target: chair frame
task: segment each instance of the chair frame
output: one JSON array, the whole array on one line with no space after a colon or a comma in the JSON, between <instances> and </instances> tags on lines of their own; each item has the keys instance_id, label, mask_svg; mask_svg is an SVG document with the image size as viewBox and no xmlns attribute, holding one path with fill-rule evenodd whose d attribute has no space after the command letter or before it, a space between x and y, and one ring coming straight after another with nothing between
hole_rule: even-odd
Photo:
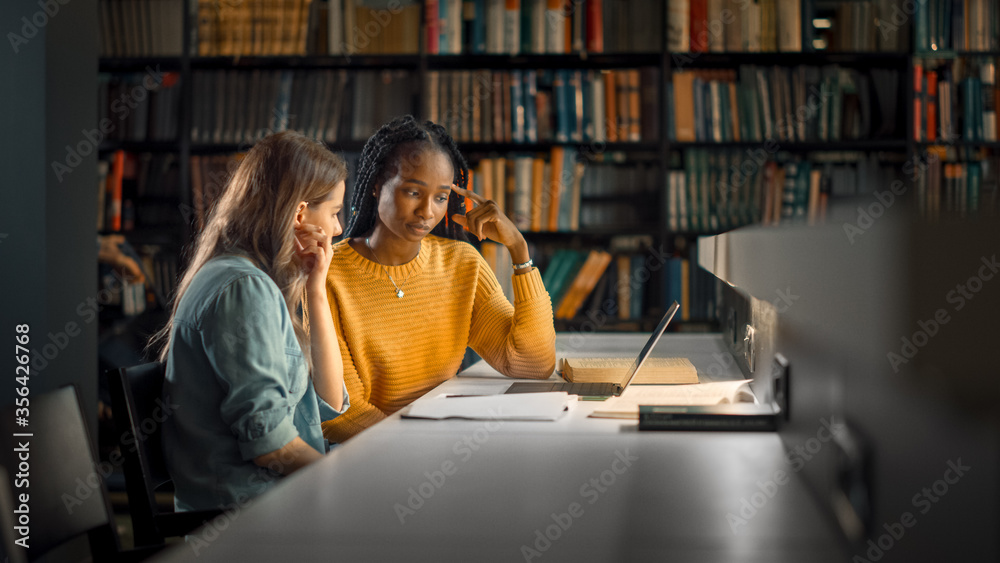
<instances>
[{"instance_id":1,"label":"chair frame","mask_svg":"<svg viewBox=\"0 0 1000 563\"><path fill-rule=\"evenodd\" d=\"M156 387L153 396L159 398L165 376L165 365L159 361L145 364L106 371L111 396L113 415L118 435L126 483L126 490L136 546L162 544L165 538L186 535L221 514L221 510L178 512L161 512L155 497L156 490L171 481L166 466L161 445L161 421L157 421L152 431L147 431L142 423L150 419L153 409L149 386ZM136 390L137 384L146 386L146 392L140 396ZM131 437L131 444L124 444L126 437Z\"/></svg>"},{"instance_id":2,"label":"chair frame","mask_svg":"<svg viewBox=\"0 0 1000 563\"><path fill-rule=\"evenodd\" d=\"M10 560L48 558L50 554L82 536L88 537L91 558L95 561L135 562L145 560L163 549L163 544L122 551L113 520L113 512L103 476L100 472L94 472L96 498L92 493L82 498L82 503L90 503L81 517L86 521L77 529L59 530L56 535L40 545L32 537L32 546L27 553L21 552L4 542L4 548ZM44 453L36 457L34 448L31 458L34 463L43 463L37 468L44 476L46 464L60 463L76 470L97 467L98 458L86 418L83 414L79 394L75 385L69 384L32 398L33 428L63 428L74 434L62 439L49 440L47 444L71 443L83 446L74 450L81 457L67 459L67 450L61 449L58 454ZM36 502L41 502L43 519L46 509L58 495L58 483L45 484ZM14 414L12 405L2 411L3 421L0 427L6 435L23 430L13 426ZM41 525L58 527L67 523L58 519L44 521ZM44 422L36 426L39 410L48 413ZM12 497L6 500L12 500L13 491L8 489L3 493ZM43 401L49 402L46 407L39 409ZM70 513L69 519L78 517L76 513ZM59 473L54 467L48 467L51 472ZM57 478L64 481L69 478L64 475ZM10 454L4 454L6 460L10 461ZM32 518L37 517L33 509ZM1 484L6 488L8 481Z\"/></svg>"}]
</instances>

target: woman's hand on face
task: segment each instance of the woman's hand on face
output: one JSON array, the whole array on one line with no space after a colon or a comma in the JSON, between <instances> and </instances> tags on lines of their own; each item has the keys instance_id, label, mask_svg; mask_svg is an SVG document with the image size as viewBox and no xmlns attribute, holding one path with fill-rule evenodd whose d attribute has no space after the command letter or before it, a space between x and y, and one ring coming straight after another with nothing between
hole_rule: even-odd
<instances>
[{"instance_id":1,"label":"woman's hand on face","mask_svg":"<svg viewBox=\"0 0 1000 563\"><path fill-rule=\"evenodd\" d=\"M303 223L296 226L294 235L296 246L296 256L300 265L307 276L307 290L320 290L325 291L327 272L332 259L331 236L325 233L321 227L311 224Z\"/></svg>"},{"instance_id":2,"label":"woman's hand on face","mask_svg":"<svg viewBox=\"0 0 1000 563\"><path fill-rule=\"evenodd\" d=\"M456 214L451 216L452 220L464 227L481 240L487 238L498 242L510 249L526 244L523 236L514 224L502 211L495 202L471 191L453 185L451 189L458 194L471 199L476 204L474 208L463 215Z\"/></svg>"}]
</instances>

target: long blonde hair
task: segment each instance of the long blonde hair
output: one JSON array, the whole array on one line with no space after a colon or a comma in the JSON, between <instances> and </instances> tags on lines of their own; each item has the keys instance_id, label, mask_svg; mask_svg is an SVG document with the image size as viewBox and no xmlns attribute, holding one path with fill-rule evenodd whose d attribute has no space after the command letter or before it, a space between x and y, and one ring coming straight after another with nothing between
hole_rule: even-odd
<instances>
[{"instance_id":1,"label":"long blonde hair","mask_svg":"<svg viewBox=\"0 0 1000 563\"><path fill-rule=\"evenodd\" d=\"M191 261L179 282L167 325L151 338L147 350L152 351L160 345L159 360L165 362L172 340L172 330L178 306L198 270L214 257L233 254L245 256L271 277L281 292L291 315L295 333L311 370L308 334L303 322L296 313L302 301L305 275L293 260L295 249L293 230L297 205L303 201L315 206L329 198L335 186L347 177L346 161L318 142L292 130L268 135L256 144L245 156L228 182L203 230L197 237Z\"/></svg>"}]
</instances>

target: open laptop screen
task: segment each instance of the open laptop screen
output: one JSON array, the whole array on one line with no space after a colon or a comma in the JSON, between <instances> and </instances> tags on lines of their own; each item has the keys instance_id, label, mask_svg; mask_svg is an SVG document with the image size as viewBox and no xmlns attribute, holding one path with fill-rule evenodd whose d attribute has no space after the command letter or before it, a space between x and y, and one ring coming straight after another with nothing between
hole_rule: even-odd
<instances>
[{"instance_id":1,"label":"open laptop screen","mask_svg":"<svg viewBox=\"0 0 1000 563\"><path fill-rule=\"evenodd\" d=\"M651 352L669 324L679 308L679 304L674 301L642 349L629 371L623 388L628 386Z\"/></svg>"}]
</instances>

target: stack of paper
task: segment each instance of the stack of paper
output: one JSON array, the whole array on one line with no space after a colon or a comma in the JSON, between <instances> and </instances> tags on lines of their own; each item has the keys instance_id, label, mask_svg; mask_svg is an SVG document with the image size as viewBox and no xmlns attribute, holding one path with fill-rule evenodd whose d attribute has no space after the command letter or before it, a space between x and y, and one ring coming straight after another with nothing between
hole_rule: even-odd
<instances>
[{"instance_id":1,"label":"stack of paper","mask_svg":"<svg viewBox=\"0 0 1000 563\"><path fill-rule=\"evenodd\" d=\"M682 385L644 386L638 387L630 385L619 397L611 397L599 406L590 416L597 418L613 418L638 419L640 405L711 405L748 402L753 403L757 401L749 385L750 380L736 380L732 381L713 382L690 385Z\"/></svg>"},{"instance_id":2,"label":"stack of paper","mask_svg":"<svg viewBox=\"0 0 1000 563\"><path fill-rule=\"evenodd\" d=\"M401 415L405 418L443 419L452 418L496 420L550 421L558 419L567 409L571 399L567 392L547 392L543 393L509 394L463 397L450 397L443 395L433 398L417 400Z\"/></svg>"}]
</instances>

